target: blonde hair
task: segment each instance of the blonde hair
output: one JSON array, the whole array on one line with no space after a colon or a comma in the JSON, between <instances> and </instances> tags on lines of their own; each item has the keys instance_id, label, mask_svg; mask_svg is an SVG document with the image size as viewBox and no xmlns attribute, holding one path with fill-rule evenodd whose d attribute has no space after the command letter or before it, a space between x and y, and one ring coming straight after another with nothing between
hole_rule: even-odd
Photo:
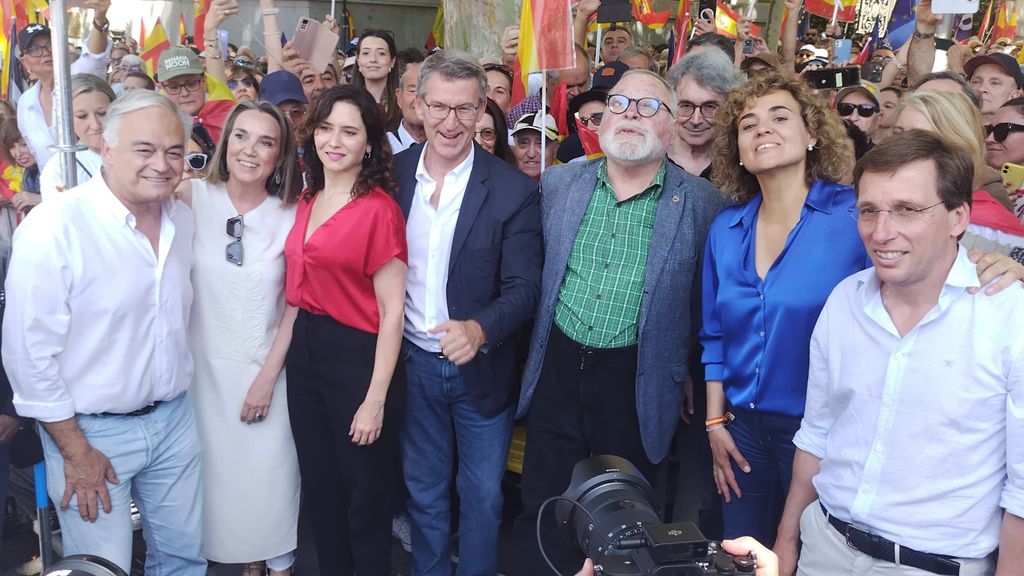
<instances>
[{"instance_id":1,"label":"blonde hair","mask_svg":"<svg viewBox=\"0 0 1024 576\"><path fill-rule=\"evenodd\" d=\"M931 125L931 130L951 143L964 149L970 156L975 166L976 173L987 165L986 158L985 137L981 115L968 97L961 92L933 91L924 91L904 94L897 109L896 120L907 109L913 109L920 113Z\"/></svg>"},{"instance_id":2,"label":"blonde hair","mask_svg":"<svg viewBox=\"0 0 1024 576\"><path fill-rule=\"evenodd\" d=\"M808 130L817 140L815 148L807 153L805 173L808 182L819 180L837 182L847 175L852 165L852 145L841 120L823 98L814 93L803 79L773 72L760 75L734 90L718 110L715 117L714 159L712 163L712 181L723 193L741 203L747 202L761 192L756 176L739 165L738 122L742 113L754 99L773 92L788 92L799 104L801 117Z\"/></svg>"}]
</instances>

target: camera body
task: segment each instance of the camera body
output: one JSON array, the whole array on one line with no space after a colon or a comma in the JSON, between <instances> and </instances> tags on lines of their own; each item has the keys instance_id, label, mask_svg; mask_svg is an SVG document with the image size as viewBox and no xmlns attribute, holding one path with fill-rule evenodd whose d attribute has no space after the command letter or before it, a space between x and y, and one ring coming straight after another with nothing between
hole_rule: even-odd
<instances>
[{"instance_id":1,"label":"camera body","mask_svg":"<svg viewBox=\"0 0 1024 576\"><path fill-rule=\"evenodd\" d=\"M556 518L583 552L594 561L597 573L609 576L686 576L755 574L756 562L752 555L735 557L722 551L719 543L706 540L694 523L662 524L650 501L651 487L639 471L627 460L613 456L594 456L578 463L574 468L570 485L556 505Z\"/></svg>"}]
</instances>

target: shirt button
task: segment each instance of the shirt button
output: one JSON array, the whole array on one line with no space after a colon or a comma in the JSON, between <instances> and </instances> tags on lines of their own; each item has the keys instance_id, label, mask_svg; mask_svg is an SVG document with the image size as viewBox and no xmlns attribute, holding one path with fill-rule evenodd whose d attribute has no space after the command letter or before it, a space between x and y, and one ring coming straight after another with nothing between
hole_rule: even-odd
<instances>
[{"instance_id":1,"label":"shirt button","mask_svg":"<svg viewBox=\"0 0 1024 576\"><path fill-rule=\"evenodd\" d=\"M588 329L588 331L592 331L593 330L593 326L589 326Z\"/></svg>"},{"instance_id":2,"label":"shirt button","mask_svg":"<svg viewBox=\"0 0 1024 576\"><path fill-rule=\"evenodd\" d=\"M609 263L605 262L607 263L604 263L604 269L608 269L609 267Z\"/></svg>"},{"instance_id":3,"label":"shirt button","mask_svg":"<svg viewBox=\"0 0 1024 576\"><path fill-rule=\"evenodd\" d=\"M754 402L752 402L748 405L750 409L755 409L756 406Z\"/></svg>"},{"instance_id":4,"label":"shirt button","mask_svg":"<svg viewBox=\"0 0 1024 576\"><path fill-rule=\"evenodd\" d=\"M763 301L764 299L764 295L763 293L759 293L759 299Z\"/></svg>"},{"instance_id":5,"label":"shirt button","mask_svg":"<svg viewBox=\"0 0 1024 576\"><path fill-rule=\"evenodd\" d=\"M759 333L760 337L764 338L765 336L765 331L761 330Z\"/></svg>"},{"instance_id":6,"label":"shirt button","mask_svg":"<svg viewBox=\"0 0 1024 576\"><path fill-rule=\"evenodd\" d=\"M759 367L755 367L754 371L756 373L754 374L759 374Z\"/></svg>"},{"instance_id":7,"label":"shirt button","mask_svg":"<svg viewBox=\"0 0 1024 576\"><path fill-rule=\"evenodd\" d=\"M610 237L613 239L616 238L616 234L615 233L611 233Z\"/></svg>"},{"instance_id":8,"label":"shirt button","mask_svg":"<svg viewBox=\"0 0 1024 576\"><path fill-rule=\"evenodd\" d=\"M601 294L598 294L594 297L598 300L600 300L602 298Z\"/></svg>"}]
</instances>

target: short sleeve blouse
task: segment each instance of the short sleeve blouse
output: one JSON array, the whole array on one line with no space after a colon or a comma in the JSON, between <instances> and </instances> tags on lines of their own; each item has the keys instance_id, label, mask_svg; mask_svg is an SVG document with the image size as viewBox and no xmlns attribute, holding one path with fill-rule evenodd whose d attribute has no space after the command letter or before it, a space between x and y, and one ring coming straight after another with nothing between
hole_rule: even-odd
<instances>
[{"instance_id":1,"label":"short sleeve blouse","mask_svg":"<svg viewBox=\"0 0 1024 576\"><path fill-rule=\"evenodd\" d=\"M295 224L288 236L285 246L287 268L286 285L286 302L315 314L327 315L342 324L369 333L378 333L380 319L372 278L381 267L393 258L408 262L404 217L396 201L380 188L376 188L368 194L352 200L329 218L305 241L314 198L304 198L298 202Z\"/></svg>"}]
</instances>

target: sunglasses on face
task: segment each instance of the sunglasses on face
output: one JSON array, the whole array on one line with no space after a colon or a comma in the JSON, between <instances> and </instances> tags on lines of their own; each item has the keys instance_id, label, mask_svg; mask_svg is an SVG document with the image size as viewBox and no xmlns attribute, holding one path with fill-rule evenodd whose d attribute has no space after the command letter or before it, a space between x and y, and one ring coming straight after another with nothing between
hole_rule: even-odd
<instances>
[{"instance_id":1,"label":"sunglasses on face","mask_svg":"<svg viewBox=\"0 0 1024 576\"><path fill-rule=\"evenodd\" d=\"M185 156L186 166L193 171L201 171L206 168L208 161L208 156L204 153L192 153Z\"/></svg>"},{"instance_id":2,"label":"sunglasses on face","mask_svg":"<svg viewBox=\"0 0 1024 576\"><path fill-rule=\"evenodd\" d=\"M235 66L242 67L250 68L254 67L254 62L246 60L241 58L234 59Z\"/></svg>"},{"instance_id":3,"label":"sunglasses on face","mask_svg":"<svg viewBox=\"0 0 1024 576\"><path fill-rule=\"evenodd\" d=\"M597 112L585 117L581 116L577 113L576 117L585 127L590 128L599 127L603 119L604 112Z\"/></svg>"},{"instance_id":4,"label":"sunglasses on face","mask_svg":"<svg viewBox=\"0 0 1024 576\"><path fill-rule=\"evenodd\" d=\"M1012 132L1024 131L1024 125L1015 123L1004 122L993 125L984 125L986 136L992 135L996 142L1003 142L1009 135Z\"/></svg>"},{"instance_id":5,"label":"sunglasses on face","mask_svg":"<svg viewBox=\"0 0 1024 576\"><path fill-rule=\"evenodd\" d=\"M235 240L227 245L225 251L225 257L227 261L238 266L243 266L243 247L241 241L244 230L244 225L243 216L241 215L226 220L226 233Z\"/></svg>"},{"instance_id":6,"label":"sunglasses on face","mask_svg":"<svg viewBox=\"0 0 1024 576\"><path fill-rule=\"evenodd\" d=\"M256 86L253 81L247 78L243 79L238 81L229 81L228 84L229 89L234 90L241 86L245 88L252 88Z\"/></svg>"},{"instance_id":7,"label":"sunglasses on face","mask_svg":"<svg viewBox=\"0 0 1024 576\"><path fill-rule=\"evenodd\" d=\"M869 118L879 111L877 106L870 104L859 104L841 103L837 105L837 111L841 117L847 117L851 115L856 111L861 118Z\"/></svg>"}]
</instances>

